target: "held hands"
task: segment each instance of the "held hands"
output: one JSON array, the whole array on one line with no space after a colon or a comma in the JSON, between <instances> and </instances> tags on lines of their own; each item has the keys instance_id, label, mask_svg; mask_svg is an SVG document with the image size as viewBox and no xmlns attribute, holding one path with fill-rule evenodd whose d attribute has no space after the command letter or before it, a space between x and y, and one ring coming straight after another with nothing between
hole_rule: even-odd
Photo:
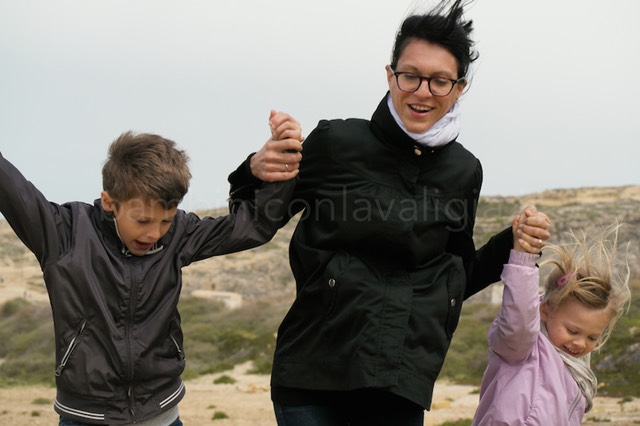
<instances>
[{"instance_id":1,"label":"held hands","mask_svg":"<svg viewBox=\"0 0 640 426\"><path fill-rule=\"evenodd\" d=\"M539 212L533 205L526 207L523 211L514 218L512 222L512 227L514 242L514 250L536 254L540 253L542 248L550 236L551 221L545 213Z\"/></svg>"},{"instance_id":2,"label":"held hands","mask_svg":"<svg viewBox=\"0 0 640 426\"><path fill-rule=\"evenodd\" d=\"M299 167L302 156L301 154L303 137L300 123L284 112L277 112L271 109L269 120L269 124L271 131L271 137L258 152L251 157L250 162L250 168L253 175L260 180L267 182L283 181L291 179L299 174Z\"/></svg>"}]
</instances>

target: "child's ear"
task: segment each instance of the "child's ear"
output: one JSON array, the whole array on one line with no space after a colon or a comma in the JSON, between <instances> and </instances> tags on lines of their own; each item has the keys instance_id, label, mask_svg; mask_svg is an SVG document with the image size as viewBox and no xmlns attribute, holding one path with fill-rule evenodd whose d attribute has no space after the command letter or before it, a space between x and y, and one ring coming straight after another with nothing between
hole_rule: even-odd
<instances>
[{"instance_id":1,"label":"child's ear","mask_svg":"<svg viewBox=\"0 0 640 426\"><path fill-rule=\"evenodd\" d=\"M102 191L101 194L101 204L103 209L108 212L113 212L116 210L114 201L107 191Z\"/></svg>"},{"instance_id":2,"label":"child's ear","mask_svg":"<svg viewBox=\"0 0 640 426\"><path fill-rule=\"evenodd\" d=\"M549 307L548 302L543 302L540 307L541 319L545 324L548 318L548 313Z\"/></svg>"}]
</instances>

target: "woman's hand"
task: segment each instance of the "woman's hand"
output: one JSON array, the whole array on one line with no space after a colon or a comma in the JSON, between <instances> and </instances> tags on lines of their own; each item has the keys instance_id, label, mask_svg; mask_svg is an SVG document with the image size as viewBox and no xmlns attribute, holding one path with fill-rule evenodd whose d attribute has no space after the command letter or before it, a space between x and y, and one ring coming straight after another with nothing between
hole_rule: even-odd
<instances>
[{"instance_id":1,"label":"woman's hand","mask_svg":"<svg viewBox=\"0 0 640 426\"><path fill-rule=\"evenodd\" d=\"M271 137L256 154L253 155L250 160L250 168L253 175L260 180L267 182L271 182L288 180L296 176L299 172L299 166L302 156L302 143L303 139L300 123L289 115L283 112L277 112L273 110L270 112L269 124L271 131Z\"/></svg>"}]
</instances>

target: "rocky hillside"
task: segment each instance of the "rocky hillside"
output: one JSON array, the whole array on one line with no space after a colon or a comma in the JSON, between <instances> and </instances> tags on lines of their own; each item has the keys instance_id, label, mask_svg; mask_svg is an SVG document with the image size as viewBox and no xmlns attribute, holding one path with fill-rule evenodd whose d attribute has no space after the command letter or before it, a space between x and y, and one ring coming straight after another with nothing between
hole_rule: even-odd
<instances>
[{"instance_id":1,"label":"rocky hillside","mask_svg":"<svg viewBox=\"0 0 640 426\"><path fill-rule=\"evenodd\" d=\"M640 186L625 186L627 187L564 189L551 190L519 197L503 196L480 197L475 234L477 245L483 244L493 233L507 227L512 218L524 205L533 204L546 213L553 219L553 241L558 242L569 228L579 229L592 225L612 223L617 220L626 224L621 231L621 241L631 241L632 269L636 277L640 277ZM184 290L187 295L195 290L211 290L237 292L247 299L253 299L268 295L286 298L293 297L294 285L288 265L288 242L296 224L292 221L276 235L270 243L250 251L210 259L193 264L184 270ZM0 281L12 281L27 282L32 291L43 291L41 274L33 256L15 236L5 221L0 219ZM224 210L201 212L202 216L224 214Z\"/></svg>"},{"instance_id":2,"label":"rocky hillside","mask_svg":"<svg viewBox=\"0 0 640 426\"><path fill-rule=\"evenodd\" d=\"M578 229L600 224L609 224L616 221L624 223L620 236L622 241L630 241L634 302L628 315L621 320L613 337L607 345L607 351L592 359L602 386L599 392L603 395L640 397L640 344L637 337L640 325L640 186L615 188L589 188L556 190L519 197L482 197L478 209L475 238L478 245L482 244L493 234L509 225L513 216L526 205L533 204L550 215L553 221L553 242L561 242L564 234L569 228ZM189 309L201 303L210 303L199 298L183 298L189 303L181 307L185 322L201 324L236 323L243 319L242 331L231 330L232 341L237 342L237 336L256 335L256 321L275 329L294 296L295 286L288 265L288 242L295 226L294 221L282 229L270 243L251 251L205 260L184 269L184 296L213 290L238 293L246 303L240 310L221 311L216 319L198 320L194 312L208 312L212 309ZM486 344L484 336L498 308L481 302L500 300L496 295L502 286L494 285L467 302L443 371L443 376L463 384L478 384L485 366ZM0 305L8 300L22 297L31 302L47 301L40 270L33 256L16 237L4 220L0 220ZM199 350L197 345L211 344L211 332L203 337L187 331L190 351L190 368L197 373L199 367L210 368L212 355L218 347L227 348L224 344ZM45 378L50 378L50 348L43 348L40 361L29 359L29 371L42 371ZM27 365L6 355L2 368L10 366L14 369ZM47 309L39 324L49 327L48 306L38 304L34 312ZM268 371L272 348L269 342L261 353L265 354L265 371ZM200 212L206 215L224 214L223 211ZM197 353L205 354L204 360L199 364ZM266 335L273 337L273 331L267 330Z\"/></svg>"}]
</instances>

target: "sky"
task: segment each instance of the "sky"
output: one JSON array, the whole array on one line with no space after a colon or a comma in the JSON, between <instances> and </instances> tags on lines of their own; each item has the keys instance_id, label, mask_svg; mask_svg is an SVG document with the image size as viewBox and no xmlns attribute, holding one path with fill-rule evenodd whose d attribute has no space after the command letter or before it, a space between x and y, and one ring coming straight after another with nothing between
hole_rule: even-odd
<instances>
[{"instance_id":1,"label":"sky","mask_svg":"<svg viewBox=\"0 0 640 426\"><path fill-rule=\"evenodd\" d=\"M384 66L389 62L395 34L403 19L413 10L433 3L396 0L270 0L221 1L205 0L0 0L0 151L52 201L60 203L73 200L92 202L101 191L101 169L110 143L125 131L156 133L173 140L191 156L192 186L181 207L192 211L225 206L228 192L227 176L251 153L259 149L269 136L268 117L270 109L286 111L300 121L307 135L321 119L358 117L368 119L388 89ZM549 189L633 185L640 185L640 58L638 54L640 2L636 0L597 1L593 0L477 0L466 12L474 22L474 38L480 57L473 66L471 84L461 101L463 128L458 140L482 161L484 172L483 195L521 196Z\"/></svg>"}]
</instances>

